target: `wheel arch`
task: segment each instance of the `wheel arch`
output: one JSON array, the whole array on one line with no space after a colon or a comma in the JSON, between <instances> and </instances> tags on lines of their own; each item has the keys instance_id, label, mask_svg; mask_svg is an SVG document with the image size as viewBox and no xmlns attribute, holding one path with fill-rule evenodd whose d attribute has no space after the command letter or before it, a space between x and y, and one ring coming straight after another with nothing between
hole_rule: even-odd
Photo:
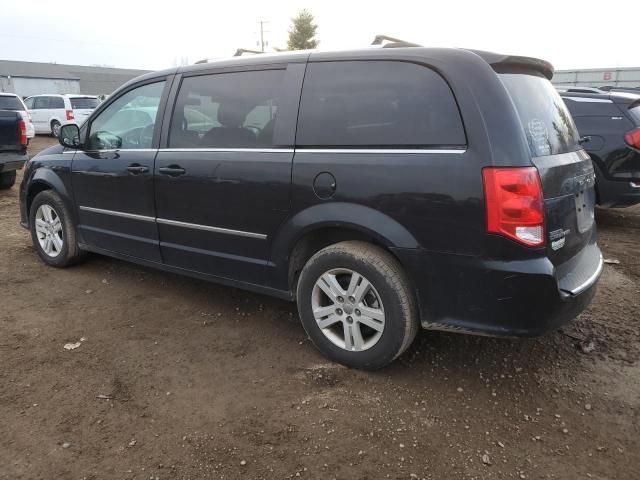
<instances>
[{"instance_id":1,"label":"wheel arch","mask_svg":"<svg viewBox=\"0 0 640 480\"><path fill-rule=\"evenodd\" d=\"M52 190L59 194L65 202L70 207L72 206L70 195L64 183L56 173L47 168L39 168L34 174L29 183L26 194L26 209L27 219L29 218L32 202L36 195L43 191ZM69 208L71 212L73 212L73 208Z\"/></svg>"},{"instance_id":2,"label":"wheel arch","mask_svg":"<svg viewBox=\"0 0 640 480\"><path fill-rule=\"evenodd\" d=\"M288 220L279 230L272 241L272 263L276 268L276 276L275 283L281 288L293 291L299 272L309 258L315 253L326 246L346 240L362 240L379 246L394 255L392 248L418 248L419 244L413 235L396 220L383 213L366 206L341 202L334 202L312 206L299 212Z\"/></svg>"}]
</instances>

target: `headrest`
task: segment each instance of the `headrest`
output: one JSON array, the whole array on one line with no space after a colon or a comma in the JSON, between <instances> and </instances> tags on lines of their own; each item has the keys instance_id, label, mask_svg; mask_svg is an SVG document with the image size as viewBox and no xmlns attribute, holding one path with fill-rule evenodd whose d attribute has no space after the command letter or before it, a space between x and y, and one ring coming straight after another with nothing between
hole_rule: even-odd
<instances>
[{"instance_id":1,"label":"headrest","mask_svg":"<svg viewBox=\"0 0 640 480\"><path fill-rule=\"evenodd\" d=\"M219 123L228 128L238 128L242 126L246 118L248 111L238 102L231 102L229 103L219 105L217 113L217 119Z\"/></svg>"}]
</instances>

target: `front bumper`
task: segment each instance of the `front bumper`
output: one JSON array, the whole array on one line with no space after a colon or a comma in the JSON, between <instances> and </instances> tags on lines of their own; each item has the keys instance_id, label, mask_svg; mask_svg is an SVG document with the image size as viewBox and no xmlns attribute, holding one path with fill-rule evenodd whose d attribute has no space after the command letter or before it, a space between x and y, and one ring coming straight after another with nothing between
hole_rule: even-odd
<instances>
[{"instance_id":1,"label":"front bumper","mask_svg":"<svg viewBox=\"0 0 640 480\"><path fill-rule=\"evenodd\" d=\"M445 330L496 336L536 336L569 322L586 309L595 294L597 282L602 270L602 256L597 245L592 243L565 265L555 267L547 257L505 261L439 253L431 253L417 249L399 249L393 250L407 269L416 288L423 328Z\"/></svg>"}]
</instances>

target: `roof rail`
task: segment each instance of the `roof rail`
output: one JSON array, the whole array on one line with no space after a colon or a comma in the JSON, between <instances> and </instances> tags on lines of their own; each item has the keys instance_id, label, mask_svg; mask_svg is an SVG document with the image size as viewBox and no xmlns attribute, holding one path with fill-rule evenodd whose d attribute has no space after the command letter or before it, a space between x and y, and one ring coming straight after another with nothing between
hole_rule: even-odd
<instances>
[{"instance_id":1,"label":"roof rail","mask_svg":"<svg viewBox=\"0 0 640 480\"><path fill-rule=\"evenodd\" d=\"M233 57L237 57L241 56L245 53L259 54L266 53L264 52L255 50L240 48L236 50L236 51L233 55ZM208 63L211 59L207 58L199 60L194 63L197 64L204 64Z\"/></svg>"},{"instance_id":2,"label":"roof rail","mask_svg":"<svg viewBox=\"0 0 640 480\"><path fill-rule=\"evenodd\" d=\"M261 51L253 50L249 49L248 49L241 48L237 49L233 56L236 57L241 56L245 53L257 54L261 54L265 52Z\"/></svg>"},{"instance_id":3,"label":"roof rail","mask_svg":"<svg viewBox=\"0 0 640 480\"><path fill-rule=\"evenodd\" d=\"M411 47L420 47L421 45L403 40L393 37L386 35L376 35L371 45L379 45L383 48ZM390 43L384 43L385 41Z\"/></svg>"}]
</instances>

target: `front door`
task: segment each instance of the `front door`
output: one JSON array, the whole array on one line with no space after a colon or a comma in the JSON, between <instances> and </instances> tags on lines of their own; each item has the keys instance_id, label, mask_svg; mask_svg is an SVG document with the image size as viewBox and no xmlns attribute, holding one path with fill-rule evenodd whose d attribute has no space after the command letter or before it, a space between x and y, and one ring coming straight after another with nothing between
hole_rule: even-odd
<instances>
[{"instance_id":1,"label":"front door","mask_svg":"<svg viewBox=\"0 0 640 480\"><path fill-rule=\"evenodd\" d=\"M72 166L72 184L79 222L78 229L82 242L90 246L123 255L157 262L161 262L155 215L153 175L159 129L156 121L165 89L166 81L158 81L133 88L108 103L89 123L83 149L76 152Z\"/></svg>"},{"instance_id":2,"label":"front door","mask_svg":"<svg viewBox=\"0 0 640 480\"><path fill-rule=\"evenodd\" d=\"M32 120L36 132L41 133L50 132L50 127L48 124L49 118L49 112L50 96L37 96L33 97Z\"/></svg>"},{"instance_id":3,"label":"front door","mask_svg":"<svg viewBox=\"0 0 640 480\"><path fill-rule=\"evenodd\" d=\"M157 220L164 263L189 270L256 284L263 284L269 257L269 248L271 237L287 216L290 208L290 184L296 114L304 64L289 66L275 66L259 70L236 72L211 72L182 77L171 117L165 116L165 124L170 125L166 147L159 151L155 169Z\"/></svg>"}]
</instances>

